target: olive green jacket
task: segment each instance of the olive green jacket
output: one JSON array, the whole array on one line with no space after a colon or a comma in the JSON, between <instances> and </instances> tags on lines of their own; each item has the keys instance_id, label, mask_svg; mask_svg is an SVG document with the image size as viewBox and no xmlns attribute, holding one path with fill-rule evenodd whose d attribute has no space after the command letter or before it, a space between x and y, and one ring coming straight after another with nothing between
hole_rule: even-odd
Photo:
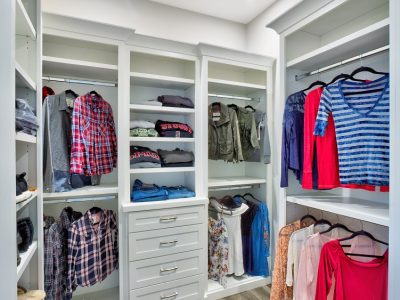
<instances>
[{"instance_id":1,"label":"olive green jacket","mask_svg":"<svg viewBox=\"0 0 400 300\"><path fill-rule=\"evenodd\" d=\"M254 113L244 108L239 107L237 111L237 115L239 124L240 135L241 145L243 156L246 161L249 159L254 149L260 149L260 146L257 135L257 130Z\"/></svg>"},{"instance_id":2,"label":"olive green jacket","mask_svg":"<svg viewBox=\"0 0 400 300\"><path fill-rule=\"evenodd\" d=\"M211 104L208 109L209 120L208 125L208 158L214 160L223 160L229 162L237 162L243 160L238 119L235 110L229 108L225 105L221 103L219 112L221 116L213 116L214 112Z\"/></svg>"}]
</instances>

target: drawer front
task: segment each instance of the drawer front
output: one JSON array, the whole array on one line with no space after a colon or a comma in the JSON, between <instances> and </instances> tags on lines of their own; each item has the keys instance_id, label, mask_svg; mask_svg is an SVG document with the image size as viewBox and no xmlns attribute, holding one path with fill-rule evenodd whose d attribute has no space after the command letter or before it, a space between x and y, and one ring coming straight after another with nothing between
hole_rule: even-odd
<instances>
[{"instance_id":1,"label":"drawer front","mask_svg":"<svg viewBox=\"0 0 400 300\"><path fill-rule=\"evenodd\" d=\"M203 281L203 276L194 276L192 277L186 278L153 286L143 288L132 291L130 295L130 300L200 300L204 299L202 288L204 286Z\"/></svg>"},{"instance_id":2,"label":"drawer front","mask_svg":"<svg viewBox=\"0 0 400 300\"><path fill-rule=\"evenodd\" d=\"M204 221L204 214L205 208L201 204L196 206L190 206L173 208L152 210L130 213L129 218L129 232L138 232L150 230L169 228L172 227L189 225L203 223Z\"/></svg>"},{"instance_id":3,"label":"drawer front","mask_svg":"<svg viewBox=\"0 0 400 300\"><path fill-rule=\"evenodd\" d=\"M162 283L192 276L202 273L201 269L203 264L201 261L201 250L195 250L197 251L192 251L154 258L132 262L130 262L130 290Z\"/></svg>"},{"instance_id":4,"label":"drawer front","mask_svg":"<svg viewBox=\"0 0 400 300\"><path fill-rule=\"evenodd\" d=\"M204 246L206 241L202 241L204 234L202 234L202 225L192 225L190 226L186 226L163 229L129 234L129 260L132 261L150 258L172 254L188 251L200 249Z\"/></svg>"}]
</instances>

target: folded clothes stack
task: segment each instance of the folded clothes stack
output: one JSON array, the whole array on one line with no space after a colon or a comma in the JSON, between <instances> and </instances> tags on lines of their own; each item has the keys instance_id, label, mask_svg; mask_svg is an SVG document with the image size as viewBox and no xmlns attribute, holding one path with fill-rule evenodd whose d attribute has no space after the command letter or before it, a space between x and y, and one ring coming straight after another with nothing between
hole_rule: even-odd
<instances>
[{"instance_id":1,"label":"folded clothes stack","mask_svg":"<svg viewBox=\"0 0 400 300\"><path fill-rule=\"evenodd\" d=\"M149 121L141 120L130 121L130 136L135 137L159 137L158 133L155 129L155 124Z\"/></svg>"},{"instance_id":2,"label":"folded clothes stack","mask_svg":"<svg viewBox=\"0 0 400 300\"><path fill-rule=\"evenodd\" d=\"M137 102L137 104L142 105L158 106L162 106L162 103L157 100L153 99L148 99L150 100L141 100Z\"/></svg>"},{"instance_id":3,"label":"folded clothes stack","mask_svg":"<svg viewBox=\"0 0 400 300\"><path fill-rule=\"evenodd\" d=\"M156 153L158 152L153 151L149 148L140 146L131 146L130 149L130 166L133 168L157 168L161 167L161 161L160 156Z\"/></svg>"},{"instance_id":4,"label":"folded clothes stack","mask_svg":"<svg viewBox=\"0 0 400 300\"><path fill-rule=\"evenodd\" d=\"M186 187L184 186L171 186L173 187L160 186L153 184L147 184L138 179L136 179L133 184L131 196L131 201L136 202L157 201L184 198L194 197L195 193Z\"/></svg>"},{"instance_id":5,"label":"folded clothes stack","mask_svg":"<svg viewBox=\"0 0 400 300\"><path fill-rule=\"evenodd\" d=\"M16 130L17 132L21 131L24 133L35 136L39 127L38 125L37 118L32 107L28 104L27 100L21 99L16 99L16 109L15 113L16 121Z\"/></svg>"},{"instance_id":6,"label":"folded clothes stack","mask_svg":"<svg viewBox=\"0 0 400 300\"><path fill-rule=\"evenodd\" d=\"M188 138L192 138L193 136L193 131L191 127L187 124L177 122L173 122L158 120L155 125L155 128L161 137L175 137Z\"/></svg>"},{"instance_id":7,"label":"folded clothes stack","mask_svg":"<svg viewBox=\"0 0 400 300\"><path fill-rule=\"evenodd\" d=\"M175 148L177 149L171 151L167 150L162 150L158 149L158 153L161 159L162 166L165 167L186 167L193 166L194 159L194 155L193 152L189 151L185 151L178 148Z\"/></svg>"},{"instance_id":8,"label":"folded clothes stack","mask_svg":"<svg viewBox=\"0 0 400 300\"><path fill-rule=\"evenodd\" d=\"M180 96L172 95L163 95L158 97L158 101L162 103L162 106L174 107L193 108L194 108L194 105L190 98Z\"/></svg>"}]
</instances>

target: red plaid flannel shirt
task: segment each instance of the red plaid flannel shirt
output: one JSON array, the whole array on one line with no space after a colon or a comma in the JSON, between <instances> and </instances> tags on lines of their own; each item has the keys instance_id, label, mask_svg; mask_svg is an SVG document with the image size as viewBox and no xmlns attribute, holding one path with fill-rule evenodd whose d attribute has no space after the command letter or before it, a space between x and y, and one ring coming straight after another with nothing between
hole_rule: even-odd
<instances>
[{"instance_id":1,"label":"red plaid flannel shirt","mask_svg":"<svg viewBox=\"0 0 400 300\"><path fill-rule=\"evenodd\" d=\"M92 225L93 214L88 210L83 217L76 221L69 227L68 234L68 266L67 287L66 300L72 299L72 294L78 285L84 287L91 286L102 281L118 267L118 226L115 213L110 210L105 209L100 212L100 220L98 225Z\"/></svg>"},{"instance_id":2,"label":"red plaid flannel shirt","mask_svg":"<svg viewBox=\"0 0 400 300\"><path fill-rule=\"evenodd\" d=\"M72 116L72 144L71 149L70 172L90 176L111 173L113 169L117 164L117 142L112 110L111 106L100 96L99 97L89 93L77 98L74 103L74 108Z\"/></svg>"}]
</instances>

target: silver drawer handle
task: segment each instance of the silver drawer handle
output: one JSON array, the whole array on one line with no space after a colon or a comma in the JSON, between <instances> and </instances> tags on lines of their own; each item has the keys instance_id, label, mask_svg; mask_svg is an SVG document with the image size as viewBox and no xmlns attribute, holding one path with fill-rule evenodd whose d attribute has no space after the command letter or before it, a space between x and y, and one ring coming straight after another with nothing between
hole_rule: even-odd
<instances>
[{"instance_id":1,"label":"silver drawer handle","mask_svg":"<svg viewBox=\"0 0 400 300\"><path fill-rule=\"evenodd\" d=\"M172 241L160 242L160 245L166 245L175 244L179 241L178 240L174 240Z\"/></svg>"},{"instance_id":2,"label":"silver drawer handle","mask_svg":"<svg viewBox=\"0 0 400 300\"><path fill-rule=\"evenodd\" d=\"M180 294L177 292L172 293L174 294L163 296L165 295L161 295L160 298L163 299L169 299L177 296Z\"/></svg>"},{"instance_id":3,"label":"silver drawer handle","mask_svg":"<svg viewBox=\"0 0 400 300\"><path fill-rule=\"evenodd\" d=\"M175 221L177 220L177 216L173 216L169 217L160 217L160 221L162 222L171 221Z\"/></svg>"},{"instance_id":4,"label":"silver drawer handle","mask_svg":"<svg viewBox=\"0 0 400 300\"><path fill-rule=\"evenodd\" d=\"M167 268L161 268L160 271L163 272L167 272L177 270L178 268L176 265L175 267Z\"/></svg>"}]
</instances>

